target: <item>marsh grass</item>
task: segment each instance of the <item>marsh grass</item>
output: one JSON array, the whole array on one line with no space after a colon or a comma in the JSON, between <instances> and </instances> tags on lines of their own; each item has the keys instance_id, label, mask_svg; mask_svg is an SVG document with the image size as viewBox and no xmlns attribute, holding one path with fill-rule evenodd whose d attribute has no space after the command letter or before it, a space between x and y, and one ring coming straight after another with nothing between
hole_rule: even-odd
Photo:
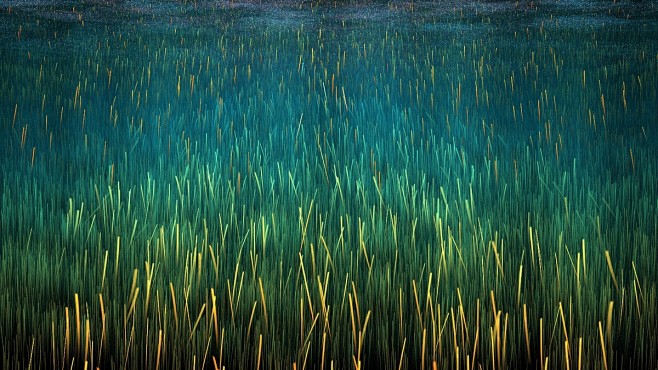
<instances>
[{"instance_id":1,"label":"marsh grass","mask_svg":"<svg viewBox=\"0 0 658 370\"><path fill-rule=\"evenodd\" d=\"M15 53L19 64L2 63L4 100L11 109L2 114L3 148L0 264L0 328L2 368L194 368L329 369L333 368L586 369L656 368L654 325L656 321L656 224L655 148L649 144L656 71L645 50L621 56L608 49L590 48L574 30L562 32L558 25L529 29L522 34L488 31L500 46L473 35L438 40L438 34L342 25L315 29L212 32L175 29L162 35L134 29L108 34L109 40L63 64L42 50ZM517 49L504 42L525 43Z\"/></svg>"}]
</instances>

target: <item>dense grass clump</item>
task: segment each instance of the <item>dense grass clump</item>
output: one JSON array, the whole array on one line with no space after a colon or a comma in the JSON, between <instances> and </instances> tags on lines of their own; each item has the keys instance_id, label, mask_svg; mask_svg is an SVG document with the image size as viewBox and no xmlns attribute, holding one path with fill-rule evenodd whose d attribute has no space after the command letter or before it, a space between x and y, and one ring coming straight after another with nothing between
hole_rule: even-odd
<instances>
[{"instance_id":1,"label":"dense grass clump","mask_svg":"<svg viewBox=\"0 0 658 370\"><path fill-rule=\"evenodd\" d=\"M104 22L84 22L84 9L72 21L53 20L57 8L38 16L25 9L2 8L2 19L17 32L0 47L1 212L0 233L0 368L41 368L374 369L431 368L480 369L598 369L658 367L656 335L658 199L655 136L658 66L655 23L649 22L573 28L568 17L515 11L501 15L454 8L448 15L390 5L384 9L304 7L286 11L286 18L261 18L258 7L188 3L167 10L172 26L157 25L144 7L133 21L110 27ZM194 26L204 9L203 28Z\"/></svg>"}]
</instances>

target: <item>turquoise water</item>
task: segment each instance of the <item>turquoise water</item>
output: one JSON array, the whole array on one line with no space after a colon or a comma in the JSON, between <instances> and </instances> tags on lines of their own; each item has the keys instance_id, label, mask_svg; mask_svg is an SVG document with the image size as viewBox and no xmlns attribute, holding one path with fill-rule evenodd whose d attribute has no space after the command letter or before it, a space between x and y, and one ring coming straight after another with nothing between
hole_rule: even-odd
<instances>
[{"instance_id":1,"label":"turquoise water","mask_svg":"<svg viewBox=\"0 0 658 370\"><path fill-rule=\"evenodd\" d=\"M656 2L396 2L361 5L301 3L267 4L224 2L69 2L53 4L39 1L0 4L0 141L2 196L0 237L3 367L88 364L105 367L190 366L224 355L224 364L245 367L300 367L308 352L309 367L328 366L329 359L343 366L428 367L432 362L464 368L467 359L499 368L534 367L585 359L585 368L631 366L656 368L655 339L649 335L655 310L658 216L658 190L655 184L658 105L658 15ZM504 358L490 345L506 314ZM238 272L245 273L245 301L234 304ZM170 347L160 356L158 335L172 328ZM131 319L135 335L149 350L127 346ZM531 328L524 331L522 306L528 304ZM112 325L100 320L104 298ZM356 326L351 299L362 305ZM460 338L462 357L454 352L453 335ZM424 346L424 328L433 342L431 352ZM227 332L225 350L218 337L225 327ZM355 330L365 332L362 352ZM585 338L585 350L576 349L577 338ZM323 336L332 338L325 358ZM608 352L602 357L599 333ZM76 311L78 294L84 309Z\"/></svg>"},{"instance_id":2,"label":"turquoise water","mask_svg":"<svg viewBox=\"0 0 658 370\"><path fill-rule=\"evenodd\" d=\"M120 2L116 4L19 5L5 7L3 104L5 157L31 162L34 149L36 164L51 161L51 172L68 187L77 177L58 167L70 161L81 171L97 171L121 159L127 147L139 157L157 160L175 136L183 135L210 144L198 146L204 155L228 155L216 146L216 129L232 125L255 130L256 135L281 137L272 147L272 160L290 161L294 156L285 138L304 114L304 121L324 132L332 121L338 128L348 120L361 129L366 147L379 146L384 163L400 163L393 150L385 150L397 130L414 131L425 138L466 140L468 133L459 126L491 126L495 153L482 153L483 146L466 143L474 158L496 155L502 158L515 144L521 149L546 133L553 134L544 150L559 141L565 152L564 163L573 158L601 166L596 173L609 172L609 178L627 175L628 149L648 143L656 113L656 93L652 86L656 52L652 6L581 4L574 7L560 3L544 5L541 10L504 2L443 6L420 3L412 13L408 4L333 7L261 6L254 4L199 3L186 5ZM84 137L108 148L79 155ZM303 141L314 140L311 127L301 131ZM592 161L590 155L603 156L606 161ZM605 120L601 97L607 96ZM456 132L444 130L450 124Z\"/></svg>"}]
</instances>

